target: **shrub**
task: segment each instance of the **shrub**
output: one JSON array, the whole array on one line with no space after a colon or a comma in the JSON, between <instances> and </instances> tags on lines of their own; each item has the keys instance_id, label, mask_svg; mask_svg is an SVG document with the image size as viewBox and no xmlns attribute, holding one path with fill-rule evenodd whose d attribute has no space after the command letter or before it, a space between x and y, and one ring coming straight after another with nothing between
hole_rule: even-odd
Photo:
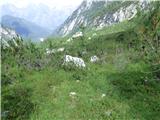
<instances>
[{"instance_id":1,"label":"shrub","mask_svg":"<svg viewBox=\"0 0 160 120\"><path fill-rule=\"evenodd\" d=\"M33 104L30 98L31 98L31 89L27 88L23 86L17 85L19 86L16 86L12 88L10 87L1 89L3 90L2 93L2 114L4 119L22 119L20 120L24 119L27 119L29 115L33 109L34 107L34 102ZM3 114L5 113L7 112L7 114Z\"/></svg>"}]
</instances>

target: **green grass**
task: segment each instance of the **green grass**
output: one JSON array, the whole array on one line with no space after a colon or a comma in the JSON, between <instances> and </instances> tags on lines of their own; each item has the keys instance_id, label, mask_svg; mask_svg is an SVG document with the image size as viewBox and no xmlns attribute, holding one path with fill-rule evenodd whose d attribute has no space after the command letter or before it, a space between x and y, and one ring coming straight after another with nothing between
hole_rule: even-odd
<instances>
[{"instance_id":1,"label":"green grass","mask_svg":"<svg viewBox=\"0 0 160 120\"><path fill-rule=\"evenodd\" d=\"M23 79L16 80L18 81L10 87L20 88L27 88L31 93L29 97L30 102L34 110L27 109L30 113L25 118L31 120L95 120L113 120L117 119L130 120L148 120L151 118L155 120L158 120L159 116L159 110L160 106L159 102L160 98L160 85L153 80L152 75L144 73L150 71L149 66L143 62L139 62L137 63L127 58L133 54L125 50L120 54L116 55L115 50L115 45L123 47L123 45L107 39L101 39L98 43L94 40L85 44L90 51L85 58L86 62L88 59L87 65L87 69L83 70L76 69L72 70L54 67L50 66L40 71L31 70L25 71L21 71L23 75ZM99 53L100 48L106 48L104 52L108 52L102 57L106 57L106 63L101 63L93 64L89 62L89 56L94 54ZM10 72L18 76L19 68L15 67L10 70ZM69 96L70 92L76 92L76 96ZM75 47L71 53L77 52ZM102 98L102 94L106 94L106 96ZM149 80L145 84L145 79Z\"/></svg>"},{"instance_id":2,"label":"green grass","mask_svg":"<svg viewBox=\"0 0 160 120\"><path fill-rule=\"evenodd\" d=\"M159 111L160 103L159 105L160 95L160 85L155 82L149 74L145 74L146 70L149 70L148 66L143 63L131 63L126 66L126 69L121 71L114 66L110 64L100 65L94 65L88 64L88 70L83 71L79 70L75 71L66 71L62 69L57 71L52 68L38 72L33 71L25 76L26 80L19 85L32 89L32 94L31 101L36 105L34 111L30 115L28 119L33 120L82 120L86 119L86 120L90 119L95 120L100 119L104 120L107 119L111 120L118 119L132 120L133 119L148 120L151 118L155 120L158 120L159 116ZM70 92L77 92L76 96L73 97L69 96ZM105 98L101 98L102 94L106 94ZM146 77L148 81L145 83ZM79 80L79 82L76 81Z\"/></svg>"}]
</instances>

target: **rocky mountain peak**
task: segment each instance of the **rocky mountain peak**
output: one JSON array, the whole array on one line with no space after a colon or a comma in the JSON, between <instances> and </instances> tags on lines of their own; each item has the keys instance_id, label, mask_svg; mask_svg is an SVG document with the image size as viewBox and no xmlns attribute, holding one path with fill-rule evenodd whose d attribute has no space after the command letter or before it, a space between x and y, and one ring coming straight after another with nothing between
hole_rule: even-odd
<instances>
[{"instance_id":1,"label":"rocky mountain peak","mask_svg":"<svg viewBox=\"0 0 160 120\"><path fill-rule=\"evenodd\" d=\"M57 33L60 35L67 36L65 35L73 34L78 31L81 25L85 26L86 28L90 28L101 29L104 27L111 25L115 23L122 22L125 20L131 20L137 13L137 7L139 7L143 9L147 6L148 2L149 1L140 0L142 1L119 1L101 0L84 0L82 3L73 13L57 30Z\"/></svg>"}]
</instances>

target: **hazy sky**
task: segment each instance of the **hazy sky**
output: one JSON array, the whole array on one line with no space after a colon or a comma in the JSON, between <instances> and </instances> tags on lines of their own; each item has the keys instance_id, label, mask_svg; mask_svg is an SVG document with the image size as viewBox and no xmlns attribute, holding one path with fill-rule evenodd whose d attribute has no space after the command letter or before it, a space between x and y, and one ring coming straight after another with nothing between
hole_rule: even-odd
<instances>
[{"instance_id":1,"label":"hazy sky","mask_svg":"<svg viewBox=\"0 0 160 120\"><path fill-rule=\"evenodd\" d=\"M80 5L80 3L84 0L0 0L0 5L2 5L8 3L14 4L16 7L24 7L31 3L32 4L38 4L42 3L50 7L51 8L56 8L54 7L59 8L61 8L70 6L71 8L71 6L78 7L76 6Z\"/></svg>"}]
</instances>

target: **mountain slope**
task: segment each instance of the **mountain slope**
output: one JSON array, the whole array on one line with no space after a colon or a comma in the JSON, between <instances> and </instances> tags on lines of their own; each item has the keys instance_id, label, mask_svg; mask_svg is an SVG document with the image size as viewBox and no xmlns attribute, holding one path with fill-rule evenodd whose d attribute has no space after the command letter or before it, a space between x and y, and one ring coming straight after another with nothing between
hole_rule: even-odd
<instances>
[{"instance_id":1,"label":"mountain slope","mask_svg":"<svg viewBox=\"0 0 160 120\"><path fill-rule=\"evenodd\" d=\"M2 96L2 104L1 115L3 120L152 120L159 120L160 116L159 112L160 104L160 39L160 12L159 4L155 2L156 6L154 10L149 12L146 14L137 14L137 17L131 21L125 21L105 28L110 30L99 30L96 36L90 36L91 40L86 37L88 33L85 33L85 37L78 38L69 42L66 37L47 40L38 45L33 43L27 42L18 48L2 50L1 54L2 70L1 74ZM86 65L86 68L81 69L72 64L64 65L66 55L75 56L79 62L84 61ZM65 51L57 52L47 53L47 49L54 51L59 48L63 47ZM95 56L98 58L94 63L90 59ZM130 22L134 22L136 26L131 28ZM72 59L68 59L68 62L72 62L73 57ZM130 29L123 29L128 26Z\"/></svg>"},{"instance_id":2,"label":"mountain slope","mask_svg":"<svg viewBox=\"0 0 160 120\"><path fill-rule=\"evenodd\" d=\"M46 37L50 34L50 30L48 30L37 25L31 22L27 21L24 19L20 18L7 15L5 16L3 16L2 19L1 24L6 27L10 28L14 30L20 35L24 38L32 38L30 39L38 40L39 38Z\"/></svg>"},{"instance_id":3,"label":"mountain slope","mask_svg":"<svg viewBox=\"0 0 160 120\"><path fill-rule=\"evenodd\" d=\"M115 23L121 22L125 20L129 20L133 18L136 14L137 12L137 8L139 7L143 8L147 6L147 1L137 2L139 1L112 1L104 0L106 1L90 0L84 0L82 3L64 23L57 29L57 33L60 35L67 35L71 33L73 33L78 30L80 26L84 26L88 28L92 28L100 29L106 26L111 25Z\"/></svg>"},{"instance_id":4,"label":"mountain slope","mask_svg":"<svg viewBox=\"0 0 160 120\"><path fill-rule=\"evenodd\" d=\"M11 46L15 46L18 47L18 44L21 40L22 42L22 39L15 31L8 28L2 26L1 28L0 26L0 32L1 32L0 36L1 40L1 48L3 48L4 49L9 47L10 49Z\"/></svg>"}]
</instances>

